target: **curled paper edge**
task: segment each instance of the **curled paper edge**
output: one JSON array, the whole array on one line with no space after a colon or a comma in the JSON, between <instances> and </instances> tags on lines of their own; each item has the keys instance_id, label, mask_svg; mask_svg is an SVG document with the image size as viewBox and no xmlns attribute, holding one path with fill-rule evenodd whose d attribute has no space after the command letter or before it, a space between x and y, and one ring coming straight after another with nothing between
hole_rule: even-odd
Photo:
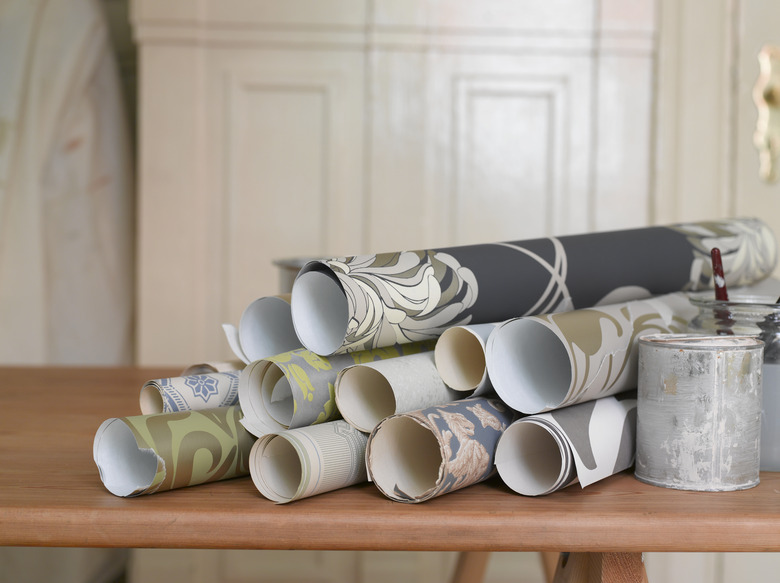
<instances>
[{"instance_id":1,"label":"curled paper edge","mask_svg":"<svg viewBox=\"0 0 780 583\"><path fill-rule=\"evenodd\" d=\"M237 327L228 323L221 324L228 344L235 356L247 365L254 361L292 350L301 346L293 325L290 293L257 298L244 309Z\"/></svg>"},{"instance_id":2,"label":"curled paper edge","mask_svg":"<svg viewBox=\"0 0 780 583\"><path fill-rule=\"evenodd\" d=\"M264 408L261 381L265 372L273 363L267 360L259 360L251 363L243 369L239 378L239 403L242 413L241 423L247 431L259 438L265 435L283 430L287 428L274 421Z\"/></svg>"},{"instance_id":3,"label":"curled paper edge","mask_svg":"<svg viewBox=\"0 0 780 583\"><path fill-rule=\"evenodd\" d=\"M256 299L246 307L240 319L238 328L237 337L243 353L250 362L269 357L301 347L301 343L296 334L293 324L291 312L290 293L273 296L267 296Z\"/></svg>"},{"instance_id":4,"label":"curled paper edge","mask_svg":"<svg viewBox=\"0 0 780 583\"><path fill-rule=\"evenodd\" d=\"M493 398L473 397L392 416L382 421L369 436L367 448L367 464L371 478L385 496L399 502L418 503L484 481L495 473L494 455L499 436L513 421L516 414L500 400ZM385 442L380 439L382 432L392 424L398 425L402 423ZM474 416L481 429L462 422L466 410ZM432 418L448 417L445 431ZM398 455L402 449L406 455ZM452 444L453 438L458 446ZM482 431L488 431L476 437Z\"/></svg>"},{"instance_id":5,"label":"curled paper edge","mask_svg":"<svg viewBox=\"0 0 780 583\"><path fill-rule=\"evenodd\" d=\"M154 449L141 447L130 427L119 418L111 418L104 421L97 430L93 443L93 458L98 468L101 480L109 492L119 497L131 497L146 493L154 481L155 477L161 470L164 476L166 470L164 459L157 454Z\"/></svg>"},{"instance_id":6,"label":"curled paper edge","mask_svg":"<svg viewBox=\"0 0 780 583\"><path fill-rule=\"evenodd\" d=\"M366 464L369 478L385 497L395 501L410 503L419 503L435 497L444 477L445 461L445 450L429 427L421 419L405 414L398 414L386 418L376 426L369 436L366 448ZM420 439L413 439L409 446L417 450L417 458L421 459L420 452L424 451L426 457L431 457L433 449L427 436L435 441L439 462L437 466L435 481L431 484L430 476L412 475L401 476L404 488L399 487L398 471L409 470L406 466L396 463L404 459L396 452L386 451L388 445L381 442L382 432L386 430L395 433L389 437L395 439L402 438L409 439L415 437L410 429L404 430L389 426L400 424L415 423L417 427L410 426L416 433L424 429L427 443L422 444ZM413 493L409 494L405 490L413 491L407 484L409 480L416 481ZM388 472L395 470L397 477L393 478ZM417 468L411 468L413 473L423 471Z\"/></svg>"},{"instance_id":7,"label":"curled paper edge","mask_svg":"<svg viewBox=\"0 0 780 583\"><path fill-rule=\"evenodd\" d=\"M519 494L530 496L544 495L557 491L578 482L583 488L626 469L633 465L633 456L620 455L634 450L636 426L636 398L619 399L613 396L579 404L559 410L571 414L577 411L584 411L583 406L593 409L587 425L589 443L596 465L590 468L582 458L582 444L574 442L570 434L553 416L557 411L547 412L523 418L510 425L499 440L496 455L496 465L499 475L506 485ZM557 444L561 455L561 472L558 480L548 484L546 489L529 489L525 487L531 479L538 478L538 473L543 470L538 459L528 457L521 459L513 458L517 444L510 441L518 438L515 434L518 426L534 424L544 429ZM625 451L620 449L627 428L631 428L634 435ZM520 470L532 474L537 471L537 476L519 476ZM569 481L564 474L564 469L568 466L571 472ZM541 463L549 462L549 458L544 458ZM615 449L605 453L605 448ZM513 426L517 426L514 431L509 431ZM619 424L609 423L620 420Z\"/></svg>"},{"instance_id":8,"label":"curled paper edge","mask_svg":"<svg viewBox=\"0 0 780 583\"><path fill-rule=\"evenodd\" d=\"M517 411L528 414L533 414L559 407L570 392L574 381L573 374L574 365L571 354L567 350L551 324L545 320L533 317L520 317L505 321L496 327L490 335L486 344L486 367L495 391L504 403ZM504 336L518 333L517 327L529 327L536 330L534 341L518 341L516 336L511 343ZM523 378L517 378L506 364L522 362L532 363L523 369ZM538 388L540 384L545 387L553 387L553 391Z\"/></svg>"},{"instance_id":9,"label":"curled paper edge","mask_svg":"<svg viewBox=\"0 0 780 583\"><path fill-rule=\"evenodd\" d=\"M577 481L576 468L571 450L562 431L555 425L532 417L528 417L515 422L507 428L497 444L495 462L499 476L508 487L519 494L527 496L538 496L545 495L564 488ZM526 433L530 431L537 434L541 431L546 432L541 438L537 435L530 438L537 448L546 445L551 450L553 443L560 457L558 473L552 479L549 473L551 461L555 462L553 451L547 451L545 455L524 456L518 450L524 445L516 433L521 431Z\"/></svg>"},{"instance_id":10,"label":"curled paper edge","mask_svg":"<svg viewBox=\"0 0 780 583\"><path fill-rule=\"evenodd\" d=\"M241 348L237 328L231 324L224 323L222 326L224 332L228 343L235 356L241 360L246 365L251 363Z\"/></svg>"},{"instance_id":11,"label":"curled paper edge","mask_svg":"<svg viewBox=\"0 0 780 583\"><path fill-rule=\"evenodd\" d=\"M344 288L337 276L324 262L315 260L307 263L301 269L294 282L291 298L291 312L294 329L303 346L313 352L323 356L330 356L339 352L346 338L349 324L349 305Z\"/></svg>"}]
</instances>

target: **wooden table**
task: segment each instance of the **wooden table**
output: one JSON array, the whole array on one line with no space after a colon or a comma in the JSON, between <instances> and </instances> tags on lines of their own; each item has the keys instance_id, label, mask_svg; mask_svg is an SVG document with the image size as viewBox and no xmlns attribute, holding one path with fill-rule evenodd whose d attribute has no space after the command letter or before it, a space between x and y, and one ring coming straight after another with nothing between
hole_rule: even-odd
<instances>
[{"instance_id":1,"label":"wooden table","mask_svg":"<svg viewBox=\"0 0 780 583\"><path fill-rule=\"evenodd\" d=\"M563 551L556 581L591 581L646 580L640 553L652 551L780 551L780 473L762 473L760 485L750 490L724 493L698 493L654 487L636 481L628 471L581 490L577 485L541 498L517 496L496 479L416 505L392 502L369 483L278 506L262 497L248 477L134 498L117 498L104 489L92 458L92 443L97 426L106 418L139 414L138 394L144 381L178 373L170 369L56 368L0 368L0 545L50 546L257 549L489 551ZM462 574L479 559L468 561L483 554L464 555Z\"/></svg>"}]
</instances>

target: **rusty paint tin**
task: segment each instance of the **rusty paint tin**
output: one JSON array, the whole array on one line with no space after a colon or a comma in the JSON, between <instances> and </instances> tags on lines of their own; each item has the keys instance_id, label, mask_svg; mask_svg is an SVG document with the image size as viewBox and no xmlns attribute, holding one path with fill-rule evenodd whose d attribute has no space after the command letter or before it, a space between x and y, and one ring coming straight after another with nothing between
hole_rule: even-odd
<instances>
[{"instance_id":1,"label":"rusty paint tin","mask_svg":"<svg viewBox=\"0 0 780 583\"><path fill-rule=\"evenodd\" d=\"M728 491L746 489L759 483L759 451L762 397L763 342L752 336L716 336L673 334L657 334L639 338L637 446L635 476L641 481L658 486L687 490L708 491Z\"/></svg>"}]
</instances>

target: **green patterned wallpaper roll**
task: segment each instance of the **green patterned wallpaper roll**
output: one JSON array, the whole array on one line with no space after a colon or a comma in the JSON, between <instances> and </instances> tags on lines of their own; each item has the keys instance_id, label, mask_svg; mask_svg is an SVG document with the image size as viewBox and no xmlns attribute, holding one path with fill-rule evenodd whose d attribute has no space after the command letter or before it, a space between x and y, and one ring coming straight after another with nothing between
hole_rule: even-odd
<instances>
[{"instance_id":1,"label":"green patterned wallpaper roll","mask_svg":"<svg viewBox=\"0 0 780 583\"><path fill-rule=\"evenodd\" d=\"M248 458L254 439L239 422L242 414L238 406L195 411L142 415L108 419L101 424L96 433L93 445L93 456L99 470L101 479L108 490L118 496L136 496L241 476L249 474Z\"/></svg>"}]
</instances>

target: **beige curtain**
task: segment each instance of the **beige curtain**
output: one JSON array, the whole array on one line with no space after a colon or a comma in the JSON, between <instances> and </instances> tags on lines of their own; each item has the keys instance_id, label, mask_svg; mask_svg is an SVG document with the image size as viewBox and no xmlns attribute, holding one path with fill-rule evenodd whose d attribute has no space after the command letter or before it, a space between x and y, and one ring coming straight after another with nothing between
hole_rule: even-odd
<instances>
[{"instance_id":1,"label":"beige curtain","mask_svg":"<svg viewBox=\"0 0 780 583\"><path fill-rule=\"evenodd\" d=\"M0 219L0 364L120 364L132 361L133 246L133 210L131 162L127 127L116 67L101 9L92 0L0 0Z\"/></svg>"}]
</instances>

